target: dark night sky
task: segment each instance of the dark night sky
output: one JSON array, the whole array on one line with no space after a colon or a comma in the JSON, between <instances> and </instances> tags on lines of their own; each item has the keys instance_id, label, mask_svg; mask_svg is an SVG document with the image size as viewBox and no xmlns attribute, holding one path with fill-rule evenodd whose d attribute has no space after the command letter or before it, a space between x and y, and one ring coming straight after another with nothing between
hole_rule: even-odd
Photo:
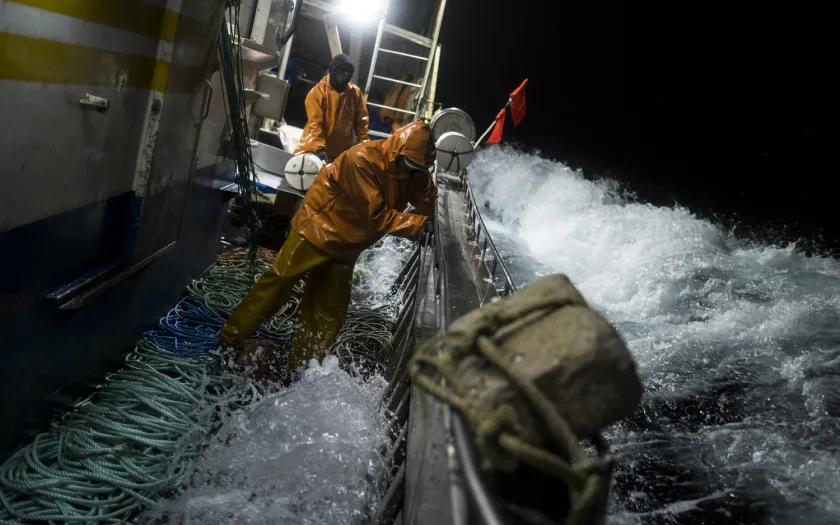
<instances>
[{"instance_id":1,"label":"dark night sky","mask_svg":"<svg viewBox=\"0 0 840 525\"><path fill-rule=\"evenodd\" d=\"M786 241L802 236L815 240L822 231L824 247L839 248L833 195L828 189L837 173L827 135L837 89L829 80L837 66L832 53L828 8L810 7L808 3L704 2L642 1L556 1L520 0L516 2L450 0L440 40L443 45L438 92L441 103L466 109L483 131L521 80L528 76L528 117L518 128L506 127L504 137L595 174L605 174L626 182L642 199L658 204L680 203L703 215L737 215L742 227L788 227L788 235L772 234L769 240Z\"/></svg>"}]
</instances>

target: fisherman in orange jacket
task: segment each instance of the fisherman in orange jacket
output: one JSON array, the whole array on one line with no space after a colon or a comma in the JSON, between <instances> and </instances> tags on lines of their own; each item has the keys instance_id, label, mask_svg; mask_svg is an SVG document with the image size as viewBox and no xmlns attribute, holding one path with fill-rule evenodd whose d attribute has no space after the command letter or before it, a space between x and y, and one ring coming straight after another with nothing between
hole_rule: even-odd
<instances>
[{"instance_id":1,"label":"fisherman in orange jacket","mask_svg":"<svg viewBox=\"0 0 840 525\"><path fill-rule=\"evenodd\" d=\"M263 321L271 317L286 303L295 284L306 275L305 289L298 311L298 320L289 361L289 370L294 371L313 358L322 358L344 323L349 303L354 264L360 253L388 234L424 242L433 230L433 211L437 192L429 172L435 161L434 143L427 123L414 122L398 130L387 140L369 141L355 146L339 156L333 163L324 165L306 195L291 224L292 230L271 267L265 272L226 323L221 333L222 341L234 347L239 363L250 357L245 342ZM415 213L403 212L410 203Z\"/></svg>"},{"instance_id":2,"label":"fisherman in orange jacket","mask_svg":"<svg viewBox=\"0 0 840 525\"><path fill-rule=\"evenodd\" d=\"M416 88L405 84L397 84L389 93L386 97L383 105L388 107L406 110L409 106L412 99L416 94ZM410 116L404 113L396 111L392 109L382 108L379 113L379 117L383 122L392 124L392 131L395 131L401 127L406 120L410 120ZM402 78L402 81L412 83L417 80L411 75L407 75Z\"/></svg>"},{"instance_id":3,"label":"fisherman in orange jacket","mask_svg":"<svg viewBox=\"0 0 840 525\"><path fill-rule=\"evenodd\" d=\"M327 162L332 162L342 153L357 143L361 143L369 140L369 117L367 108L360 88L350 81L354 71L354 66L349 56L342 53L334 57L330 63L328 75L312 88L306 97L305 104L308 119L299 143L294 153L314 153Z\"/></svg>"}]
</instances>

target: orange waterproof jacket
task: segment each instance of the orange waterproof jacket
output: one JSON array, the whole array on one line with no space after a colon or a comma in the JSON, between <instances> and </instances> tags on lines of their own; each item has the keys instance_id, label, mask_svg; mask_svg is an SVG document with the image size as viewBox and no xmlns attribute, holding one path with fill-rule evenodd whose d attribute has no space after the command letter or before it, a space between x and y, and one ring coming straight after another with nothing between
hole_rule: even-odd
<instances>
[{"instance_id":1,"label":"orange waterproof jacket","mask_svg":"<svg viewBox=\"0 0 840 525\"><path fill-rule=\"evenodd\" d=\"M327 160L331 162L354 144L354 132L357 142L369 141L369 120L368 111L360 88L353 83L349 83L345 91L340 94L329 84L329 75L327 75L311 89L306 98L305 105L308 119L299 143L294 153L315 153L325 149L327 153Z\"/></svg>"},{"instance_id":2,"label":"orange waterproof jacket","mask_svg":"<svg viewBox=\"0 0 840 525\"><path fill-rule=\"evenodd\" d=\"M403 84L399 84L390 91L385 100L384 105L387 106L402 109L407 109L411 100L415 95L415 88ZM382 108L379 114L382 121L386 123L392 123L392 132L400 128L405 120L410 120L410 116L406 114L385 108ZM407 75L402 80L410 82L414 81L413 77Z\"/></svg>"},{"instance_id":3,"label":"orange waterproof jacket","mask_svg":"<svg viewBox=\"0 0 840 525\"><path fill-rule=\"evenodd\" d=\"M324 165L306 195L291 223L292 228L312 244L336 259L352 261L363 251L388 234L406 238L414 238L425 221L432 218L437 191L428 173L410 175L397 170L397 156L402 155L421 165L430 167L434 161L434 146L428 125L422 122L415 122L398 130L388 140L378 140L356 145L338 157L333 163ZM416 214L402 213L410 203L415 207Z\"/></svg>"}]
</instances>

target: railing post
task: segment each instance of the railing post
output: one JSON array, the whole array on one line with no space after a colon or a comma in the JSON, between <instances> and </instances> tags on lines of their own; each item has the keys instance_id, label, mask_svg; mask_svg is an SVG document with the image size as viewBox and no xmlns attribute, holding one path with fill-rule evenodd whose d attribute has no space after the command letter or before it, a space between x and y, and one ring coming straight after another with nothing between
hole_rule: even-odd
<instances>
[{"instance_id":1,"label":"railing post","mask_svg":"<svg viewBox=\"0 0 840 525\"><path fill-rule=\"evenodd\" d=\"M473 240L481 252L481 262L489 272L490 277L495 287L496 273L501 266L505 282L502 294L503 297L511 294L516 291L516 287L512 280L504 262L501 258L499 253L489 234L478 209L476 203L468 177L465 172L463 176L465 192L465 198L468 209L468 214L470 221L470 226L474 232L474 236ZM492 251L493 257L493 261L491 265L487 265L486 256L488 248ZM478 265L475 265L475 271L478 272ZM481 236L483 232L484 239L482 243Z\"/></svg>"}]
</instances>

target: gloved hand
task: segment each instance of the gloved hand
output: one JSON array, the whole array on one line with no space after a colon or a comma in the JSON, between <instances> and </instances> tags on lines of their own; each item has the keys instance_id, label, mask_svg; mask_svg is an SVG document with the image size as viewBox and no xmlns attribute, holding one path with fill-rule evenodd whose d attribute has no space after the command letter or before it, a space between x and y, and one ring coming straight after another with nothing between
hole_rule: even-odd
<instances>
[{"instance_id":1,"label":"gloved hand","mask_svg":"<svg viewBox=\"0 0 840 525\"><path fill-rule=\"evenodd\" d=\"M323 162L327 162L327 154L325 150L321 150L316 154Z\"/></svg>"},{"instance_id":2,"label":"gloved hand","mask_svg":"<svg viewBox=\"0 0 840 525\"><path fill-rule=\"evenodd\" d=\"M434 231L434 223L428 219L427 221L423 223L418 232L417 236L417 240L422 246L426 246L430 245Z\"/></svg>"}]
</instances>

